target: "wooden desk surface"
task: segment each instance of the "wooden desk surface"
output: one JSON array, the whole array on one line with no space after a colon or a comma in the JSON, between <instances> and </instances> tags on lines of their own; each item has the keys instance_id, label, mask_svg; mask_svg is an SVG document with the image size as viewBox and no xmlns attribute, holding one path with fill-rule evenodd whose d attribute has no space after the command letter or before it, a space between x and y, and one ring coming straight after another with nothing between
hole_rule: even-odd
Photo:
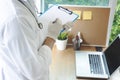
<instances>
[{"instance_id":1,"label":"wooden desk surface","mask_svg":"<svg viewBox=\"0 0 120 80\"><path fill-rule=\"evenodd\" d=\"M50 67L50 80L96 80L94 79L76 79L75 70L75 54L74 50L72 46L67 46L66 50L61 51L57 49L55 45L54 46L54 47L52 51L53 52L52 55L52 63ZM95 48L93 47L81 47L81 50L90 50L88 51L94 50L95 52Z\"/></svg>"}]
</instances>

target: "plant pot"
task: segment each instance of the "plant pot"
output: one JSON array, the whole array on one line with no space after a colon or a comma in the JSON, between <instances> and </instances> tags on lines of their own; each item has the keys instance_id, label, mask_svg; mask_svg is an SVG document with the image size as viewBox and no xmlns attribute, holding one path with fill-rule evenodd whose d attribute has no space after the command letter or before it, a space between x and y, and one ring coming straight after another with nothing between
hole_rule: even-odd
<instances>
[{"instance_id":1,"label":"plant pot","mask_svg":"<svg viewBox=\"0 0 120 80\"><path fill-rule=\"evenodd\" d=\"M64 40L60 40L56 39L56 46L58 50L65 50L66 48L67 43L68 39Z\"/></svg>"}]
</instances>

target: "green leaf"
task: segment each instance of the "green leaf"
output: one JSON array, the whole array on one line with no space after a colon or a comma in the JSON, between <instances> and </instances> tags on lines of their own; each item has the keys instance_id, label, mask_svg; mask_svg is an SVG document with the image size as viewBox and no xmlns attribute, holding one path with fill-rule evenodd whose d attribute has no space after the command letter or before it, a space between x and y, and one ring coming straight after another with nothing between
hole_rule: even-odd
<instances>
[{"instance_id":1,"label":"green leaf","mask_svg":"<svg viewBox=\"0 0 120 80\"><path fill-rule=\"evenodd\" d=\"M68 35L68 33L66 32L61 32L63 33L59 34L58 38L59 40L63 40L67 39Z\"/></svg>"}]
</instances>

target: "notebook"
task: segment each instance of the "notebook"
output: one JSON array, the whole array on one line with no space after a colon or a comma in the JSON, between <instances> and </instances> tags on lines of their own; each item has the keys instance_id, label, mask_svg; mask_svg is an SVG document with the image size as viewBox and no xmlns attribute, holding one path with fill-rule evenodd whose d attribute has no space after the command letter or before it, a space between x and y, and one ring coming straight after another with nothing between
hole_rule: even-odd
<instances>
[{"instance_id":1,"label":"notebook","mask_svg":"<svg viewBox=\"0 0 120 80\"><path fill-rule=\"evenodd\" d=\"M74 22L78 17L78 15L74 13L70 10L61 6L55 5L52 6L46 11L41 15L40 16L38 20L38 23L42 23L43 26L48 26L49 22L51 22L52 20L52 22L56 20L56 18L59 18L62 22L62 24L64 24L70 21L70 22Z\"/></svg>"},{"instance_id":2,"label":"notebook","mask_svg":"<svg viewBox=\"0 0 120 80\"><path fill-rule=\"evenodd\" d=\"M75 51L76 67L76 77L79 78L97 78L104 79L108 79L113 72L119 68L120 64L120 33L115 39L103 52L87 51Z\"/></svg>"}]
</instances>

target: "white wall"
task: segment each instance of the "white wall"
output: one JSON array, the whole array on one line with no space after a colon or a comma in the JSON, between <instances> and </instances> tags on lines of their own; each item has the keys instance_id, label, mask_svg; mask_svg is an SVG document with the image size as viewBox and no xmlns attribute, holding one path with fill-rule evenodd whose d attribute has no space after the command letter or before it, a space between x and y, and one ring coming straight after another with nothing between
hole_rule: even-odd
<instances>
[{"instance_id":1,"label":"white wall","mask_svg":"<svg viewBox=\"0 0 120 80\"><path fill-rule=\"evenodd\" d=\"M43 12L44 8L44 0L36 0L36 2L37 8L39 13Z\"/></svg>"},{"instance_id":2,"label":"white wall","mask_svg":"<svg viewBox=\"0 0 120 80\"><path fill-rule=\"evenodd\" d=\"M108 27L110 28L108 28L107 41L106 46L108 46L110 37L112 25L113 23L115 11L115 8L117 4L117 0L109 0L109 5L111 9L110 12L109 23Z\"/></svg>"}]
</instances>

